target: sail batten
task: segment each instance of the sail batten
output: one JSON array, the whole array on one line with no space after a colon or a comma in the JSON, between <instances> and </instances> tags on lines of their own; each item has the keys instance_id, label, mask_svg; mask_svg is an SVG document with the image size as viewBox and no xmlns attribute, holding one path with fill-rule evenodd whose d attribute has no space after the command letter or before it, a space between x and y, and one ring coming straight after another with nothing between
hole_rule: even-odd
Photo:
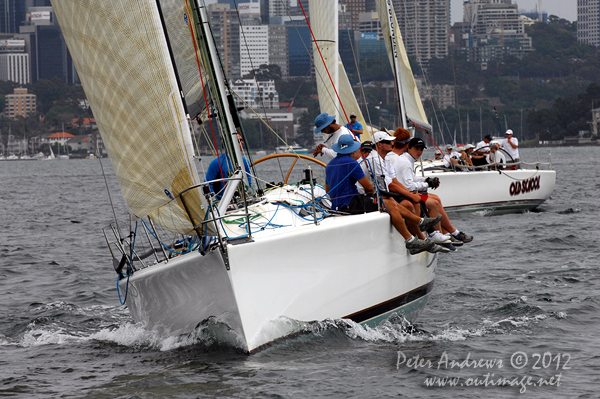
<instances>
[{"instance_id":1,"label":"sail batten","mask_svg":"<svg viewBox=\"0 0 600 399\"><path fill-rule=\"evenodd\" d=\"M122 0L116 3L99 0L53 0L53 7L99 128L101 136L130 212L134 218L151 216L158 225L172 232L187 234L204 218L205 206L203 197L197 189L186 192L184 204L177 194L200 183L193 157L193 147L189 123L181 96L180 89L156 2L148 0ZM186 100L202 89L189 74L187 82L181 80ZM182 24L186 29L182 1L170 1L171 5L178 4ZM188 40L193 45L188 29ZM196 65L196 77L200 78Z\"/></svg>"}]
</instances>

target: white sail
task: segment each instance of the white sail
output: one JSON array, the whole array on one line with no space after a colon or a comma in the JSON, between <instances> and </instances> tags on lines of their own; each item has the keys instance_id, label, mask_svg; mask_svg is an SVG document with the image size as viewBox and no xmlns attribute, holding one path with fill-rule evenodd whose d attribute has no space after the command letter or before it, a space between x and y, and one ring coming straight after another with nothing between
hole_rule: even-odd
<instances>
[{"instance_id":1,"label":"white sail","mask_svg":"<svg viewBox=\"0 0 600 399\"><path fill-rule=\"evenodd\" d=\"M345 118L349 118L350 113L356 113L358 122L365 128L361 140L369 140L370 136L366 128L366 123L358 104L339 54L338 19L338 1L326 0L309 0L309 7L311 27L317 43L313 42L313 53L320 108L321 112L326 112L331 115L336 115L338 124L344 125L350 121ZM332 86L332 80L343 105L342 109L335 91Z\"/></svg>"},{"instance_id":2,"label":"white sail","mask_svg":"<svg viewBox=\"0 0 600 399\"><path fill-rule=\"evenodd\" d=\"M395 76L400 98L403 124L406 129L406 118L413 123L429 131L433 130L428 121L416 85L404 45L402 37L392 5L392 0L376 0L376 4L388 55Z\"/></svg>"},{"instance_id":3,"label":"white sail","mask_svg":"<svg viewBox=\"0 0 600 399\"><path fill-rule=\"evenodd\" d=\"M137 218L151 216L157 224L173 232L188 234L200 223L207 208L202 195L195 188L183 195L185 203L177 196L184 190L200 183L194 162L191 134L174 68L156 1L146 0L123 0L116 2L101 0L54 0L53 6L71 55L93 111L105 146L132 217ZM186 1L177 1L181 24L185 25ZM187 83L188 92L193 92L195 84Z\"/></svg>"}]
</instances>

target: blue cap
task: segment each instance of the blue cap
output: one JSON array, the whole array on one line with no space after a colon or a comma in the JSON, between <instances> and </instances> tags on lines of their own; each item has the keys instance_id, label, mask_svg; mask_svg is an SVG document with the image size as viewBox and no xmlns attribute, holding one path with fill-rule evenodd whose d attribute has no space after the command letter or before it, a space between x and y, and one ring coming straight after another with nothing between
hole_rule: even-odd
<instances>
[{"instance_id":1,"label":"blue cap","mask_svg":"<svg viewBox=\"0 0 600 399\"><path fill-rule=\"evenodd\" d=\"M360 142L354 139L353 135L349 134L344 134L339 137L338 142L332 145L333 150L340 154L350 154L354 152L360 148L361 144Z\"/></svg>"},{"instance_id":2,"label":"blue cap","mask_svg":"<svg viewBox=\"0 0 600 399\"><path fill-rule=\"evenodd\" d=\"M331 116L326 113L322 113L316 117L315 122L314 120L315 126L314 133L320 133L323 129L331 124L335 119L335 115Z\"/></svg>"}]
</instances>

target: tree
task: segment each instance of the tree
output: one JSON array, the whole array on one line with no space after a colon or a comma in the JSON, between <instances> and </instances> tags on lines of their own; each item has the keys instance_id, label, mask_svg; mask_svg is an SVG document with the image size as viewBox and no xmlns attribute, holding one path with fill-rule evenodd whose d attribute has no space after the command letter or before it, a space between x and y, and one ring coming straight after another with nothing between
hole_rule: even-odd
<instances>
[{"instance_id":1,"label":"tree","mask_svg":"<svg viewBox=\"0 0 600 399\"><path fill-rule=\"evenodd\" d=\"M247 74L242 77L245 79L253 79L255 76L257 80L281 80L282 76L281 69L279 65L273 64L261 64L258 68L251 71Z\"/></svg>"}]
</instances>

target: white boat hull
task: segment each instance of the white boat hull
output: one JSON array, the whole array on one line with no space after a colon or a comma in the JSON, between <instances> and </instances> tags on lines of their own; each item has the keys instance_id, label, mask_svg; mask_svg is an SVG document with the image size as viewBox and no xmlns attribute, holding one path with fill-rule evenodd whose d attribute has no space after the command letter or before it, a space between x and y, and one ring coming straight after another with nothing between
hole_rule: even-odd
<instances>
[{"instance_id":1,"label":"white boat hull","mask_svg":"<svg viewBox=\"0 0 600 399\"><path fill-rule=\"evenodd\" d=\"M403 239L391 225L388 214L371 213L362 215L326 218L319 225L309 224L297 227L279 229L254 236L253 241L226 245L230 266L228 271L218 249L204 256L195 252L135 272L130 279L127 303L134 319L147 327L169 334L189 333L202 321L215 317L237 332L242 348L250 352L274 340L295 332L290 324L281 322L281 317L302 321L348 318L360 323L375 325L397 311L412 319L425 304L433 286L436 260L434 255L427 253L412 256L407 253ZM121 291L125 289L126 280L120 280Z\"/></svg>"},{"instance_id":2,"label":"white boat hull","mask_svg":"<svg viewBox=\"0 0 600 399\"><path fill-rule=\"evenodd\" d=\"M429 191L439 196L447 212L469 212L487 210L497 213L504 213L534 209L548 199L554 190L556 179L556 172L552 170L519 169L521 170L504 170L501 174L497 171L443 172L439 171L425 172L425 176L438 177L440 181L439 189Z\"/></svg>"}]
</instances>

